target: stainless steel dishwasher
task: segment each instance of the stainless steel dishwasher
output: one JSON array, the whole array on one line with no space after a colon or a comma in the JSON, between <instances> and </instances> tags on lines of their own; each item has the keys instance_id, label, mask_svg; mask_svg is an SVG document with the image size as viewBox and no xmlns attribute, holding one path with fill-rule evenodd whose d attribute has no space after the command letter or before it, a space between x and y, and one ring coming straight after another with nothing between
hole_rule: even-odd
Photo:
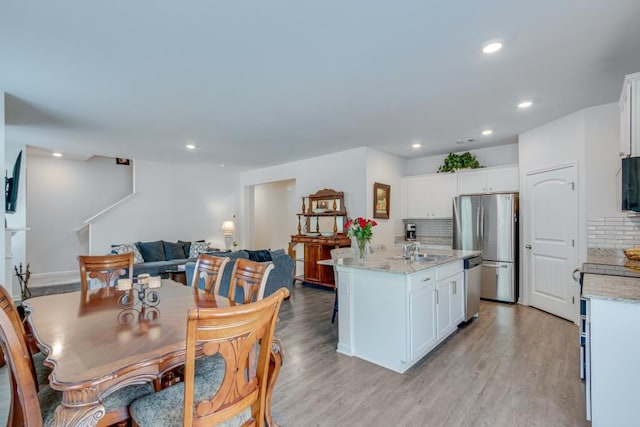
<instances>
[{"instance_id":1,"label":"stainless steel dishwasher","mask_svg":"<svg viewBox=\"0 0 640 427\"><path fill-rule=\"evenodd\" d=\"M465 293L465 321L469 321L473 317L477 317L479 310L481 283L481 265L483 260L481 256L474 256L464 260Z\"/></svg>"}]
</instances>

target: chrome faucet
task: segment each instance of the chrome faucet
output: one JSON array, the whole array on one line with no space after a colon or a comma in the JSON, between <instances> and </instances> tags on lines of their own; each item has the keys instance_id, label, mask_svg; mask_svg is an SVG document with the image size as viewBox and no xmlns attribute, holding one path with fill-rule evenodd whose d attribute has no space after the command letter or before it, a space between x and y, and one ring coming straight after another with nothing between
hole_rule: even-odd
<instances>
[{"instance_id":1,"label":"chrome faucet","mask_svg":"<svg viewBox=\"0 0 640 427\"><path fill-rule=\"evenodd\" d=\"M410 243L405 243L403 246L403 258L408 258L412 255L414 256L418 255L420 246L419 242L414 242Z\"/></svg>"}]
</instances>

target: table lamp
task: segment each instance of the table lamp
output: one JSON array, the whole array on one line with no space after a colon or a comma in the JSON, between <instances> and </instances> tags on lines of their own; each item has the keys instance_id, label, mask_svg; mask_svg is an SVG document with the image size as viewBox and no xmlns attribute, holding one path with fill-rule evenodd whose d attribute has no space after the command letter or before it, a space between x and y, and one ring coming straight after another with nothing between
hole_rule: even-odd
<instances>
[{"instance_id":1,"label":"table lamp","mask_svg":"<svg viewBox=\"0 0 640 427\"><path fill-rule=\"evenodd\" d=\"M222 229L224 235L225 241L225 245L226 249L231 249L231 245L233 240L233 233L235 230L235 226L234 221L230 220L226 221L223 221L221 229Z\"/></svg>"}]
</instances>

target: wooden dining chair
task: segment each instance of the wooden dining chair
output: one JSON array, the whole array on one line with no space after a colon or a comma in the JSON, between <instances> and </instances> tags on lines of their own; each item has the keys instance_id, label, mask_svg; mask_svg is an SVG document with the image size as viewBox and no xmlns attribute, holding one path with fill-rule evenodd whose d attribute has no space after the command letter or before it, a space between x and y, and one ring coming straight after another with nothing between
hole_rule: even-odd
<instances>
[{"instance_id":1,"label":"wooden dining chair","mask_svg":"<svg viewBox=\"0 0 640 427\"><path fill-rule=\"evenodd\" d=\"M199 278L203 278L204 282L204 290L215 294L219 296L219 291L221 282L225 267L230 261L230 257L221 257L205 254L200 254L197 259L191 285L195 291L198 289Z\"/></svg>"},{"instance_id":2,"label":"wooden dining chair","mask_svg":"<svg viewBox=\"0 0 640 427\"><path fill-rule=\"evenodd\" d=\"M333 261L346 258L355 258L355 249L352 247L347 247L345 248L339 248L331 249L330 254ZM336 316L338 312L338 275L336 269L334 265L334 280L335 286L334 290L335 294L334 302L334 306L331 323L334 323Z\"/></svg>"},{"instance_id":3,"label":"wooden dining chair","mask_svg":"<svg viewBox=\"0 0 640 427\"><path fill-rule=\"evenodd\" d=\"M231 279L229 289L228 299L235 300L235 294L239 286L243 291L243 303L245 304L263 299L267 280L270 273L274 266L273 262L257 262L242 258L238 258L232 271Z\"/></svg>"},{"instance_id":4,"label":"wooden dining chair","mask_svg":"<svg viewBox=\"0 0 640 427\"><path fill-rule=\"evenodd\" d=\"M117 255L106 255L96 256L82 255L78 256L80 268L81 288L86 291L88 288L87 278L96 279L100 282L102 287L115 286L118 278L126 274L128 279L133 279L134 253L126 253Z\"/></svg>"},{"instance_id":5,"label":"wooden dining chair","mask_svg":"<svg viewBox=\"0 0 640 427\"><path fill-rule=\"evenodd\" d=\"M11 298L7 298L6 291L0 293L0 345L8 362L11 391L11 401L7 426L32 426L53 425L55 410L62 400L62 393L53 389L47 385L38 390L38 385L33 370L33 364L21 323L16 324L14 317L18 316ZM154 392L151 383L124 387L103 399L103 403L105 407L105 416L96 424L101 427L110 425L125 421L129 418L128 405L135 399ZM0 291L4 289L0 284Z\"/></svg>"},{"instance_id":6,"label":"wooden dining chair","mask_svg":"<svg viewBox=\"0 0 640 427\"><path fill-rule=\"evenodd\" d=\"M32 350L26 330L11 296L8 291L4 286L0 285L0 296L1 304L4 308L16 330L22 339L25 352L30 355L31 372L38 387L49 383L48 377L51 372L50 368L44 365L45 355L38 350Z\"/></svg>"},{"instance_id":7,"label":"wooden dining chair","mask_svg":"<svg viewBox=\"0 0 640 427\"><path fill-rule=\"evenodd\" d=\"M152 395L141 398L132 403L130 410L134 424L140 426L157 426L228 425L254 425L260 427L265 424L266 394L269 364L273 334L280 305L289 292L286 288L281 288L270 296L255 303L226 308L192 308L188 310L186 347L185 378L183 382ZM208 357L215 358L216 362L210 371L199 375L195 374L195 358L199 348ZM251 357L257 351L257 357Z\"/></svg>"}]
</instances>

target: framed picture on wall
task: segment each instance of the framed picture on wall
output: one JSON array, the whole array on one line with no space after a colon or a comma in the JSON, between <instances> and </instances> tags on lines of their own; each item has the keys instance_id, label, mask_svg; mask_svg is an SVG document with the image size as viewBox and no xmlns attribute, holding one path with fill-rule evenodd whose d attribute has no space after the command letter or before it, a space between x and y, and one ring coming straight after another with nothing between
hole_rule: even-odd
<instances>
[{"instance_id":1,"label":"framed picture on wall","mask_svg":"<svg viewBox=\"0 0 640 427\"><path fill-rule=\"evenodd\" d=\"M383 184L379 183L374 183L374 193L373 198L374 202L373 213L373 217L379 219L389 219L390 215L390 185Z\"/></svg>"}]
</instances>

